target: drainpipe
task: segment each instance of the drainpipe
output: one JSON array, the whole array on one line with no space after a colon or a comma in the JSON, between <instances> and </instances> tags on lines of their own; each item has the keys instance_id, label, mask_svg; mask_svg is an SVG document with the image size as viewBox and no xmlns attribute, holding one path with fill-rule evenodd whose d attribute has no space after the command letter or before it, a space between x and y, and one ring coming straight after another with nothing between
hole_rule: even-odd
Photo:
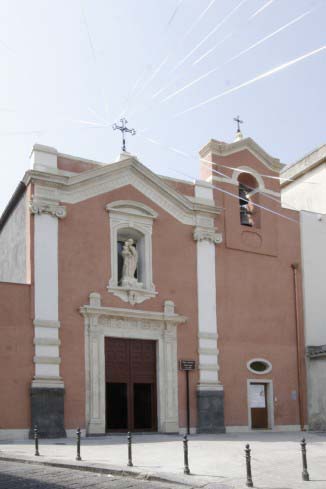
<instances>
[{"instance_id":1,"label":"drainpipe","mask_svg":"<svg viewBox=\"0 0 326 489\"><path fill-rule=\"evenodd\" d=\"M5 209L0 217L0 234L11 214L14 210L20 200L26 189L26 185L22 180L18 185L15 191Z\"/></svg>"},{"instance_id":2,"label":"drainpipe","mask_svg":"<svg viewBox=\"0 0 326 489\"><path fill-rule=\"evenodd\" d=\"M304 420L303 395L302 387L303 383L303 372L302 368L301 355L303 351L302 337L299 320L300 316L299 311L299 305L298 282L298 278L297 271L298 273L299 264L294 262L291 266L293 273L294 296L295 306L295 319L296 341L297 363L297 371L298 393L298 397L299 415L301 431L305 430Z\"/></svg>"}]
</instances>

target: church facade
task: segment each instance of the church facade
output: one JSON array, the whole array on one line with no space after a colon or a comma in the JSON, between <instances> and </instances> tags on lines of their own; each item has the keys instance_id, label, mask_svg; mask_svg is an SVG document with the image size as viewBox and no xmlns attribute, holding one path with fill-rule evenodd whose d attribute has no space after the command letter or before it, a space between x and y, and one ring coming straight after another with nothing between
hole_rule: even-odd
<instances>
[{"instance_id":1,"label":"church facade","mask_svg":"<svg viewBox=\"0 0 326 489\"><path fill-rule=\"evenodd\" d=\"M155 175L131 154L123 153L115 163L103 164L63 154L50 147L35 145L32 154L32 169L27 172L0 219L0 279L2 351L0 358L2 392L0 438L26 438L36 423L42 436L55 437L69 435L79 425L87 435L127 431L175 433L187 431L211 433L253 429L294 430L306 423L303 325L301 300L300 237L297 212L281 208L278 175L282 165L250 139L239 138L232 144L211 140L201 151L201 180L188 182ZM187 401L187 376L182 369L182 360L192 360L195 368L189 372L189 405Z\"/></svg>"}]
</instances>

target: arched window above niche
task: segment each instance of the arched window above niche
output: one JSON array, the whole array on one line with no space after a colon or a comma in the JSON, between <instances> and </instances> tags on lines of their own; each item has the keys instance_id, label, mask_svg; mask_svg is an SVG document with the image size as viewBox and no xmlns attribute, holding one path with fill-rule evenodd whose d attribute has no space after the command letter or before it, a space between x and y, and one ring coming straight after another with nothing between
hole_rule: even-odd
<instances>
[{"instance_id":1,"label":"arched window above niche","mask_svg":"<svg viewBox=\"0 0 326 489\"><path fill-rule=\"evenodd\" d=\"M255 204L259 204L259 185L253 174L243 172L238 177L239 208L240 214L240 224L244 226L259 228L260 226L260 208Z\"/></svg>"},{"instance_id":2,"label":"arched window above niche","mask_svg":"<svg viewBox=\"0 0 326 489\"><path fill-rule=\"evenodd\" d=\"M133 304L142 302L147 299L153 297L157 294L153 281L152 258L152 228L154 219L157 217L157 213L143 203L134 201L117 201L107 204L106 208L109 213L110 225L110 264L111 274L107 290L112 293L124 301Z\"/></svg>"}]
</instances>

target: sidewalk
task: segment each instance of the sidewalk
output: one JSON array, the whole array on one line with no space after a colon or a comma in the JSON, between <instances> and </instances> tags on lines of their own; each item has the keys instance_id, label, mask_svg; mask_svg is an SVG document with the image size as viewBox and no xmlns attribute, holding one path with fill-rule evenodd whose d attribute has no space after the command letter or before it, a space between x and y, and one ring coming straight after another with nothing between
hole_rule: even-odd
<instances>
[{"instance_id":1,"label":"sidewalk","mask_svg":"<svg viewBox=\"0 0 326 489\"><path fill-rule=\"evenodd\" d=\"M252 470L254 487L268 489L294 489L306 487L310 489L326 489L326 433L256 433L213 435L190 435L189 440L189 464L191 475L186 477L183 473L183 445L181 436L152 434L146 435L133 435L133 467L127 467L127 447L126 436L112 436L83 438L81 445L81 462L75 462L76 452L75 439L39 440L40 457L34 457L34 441L0 442L0 458L21 459L28 461L61 464L117 473L126 472L147 478L151 477L155 480L166 480L198 487L206 486L210 489L221 487L241 489L245 487L246 475L244 452L245 444L250 443L252 459ZM300 441L305 435L307 446L308 471L310 475L310 482L304 482L301 478L302 467L301 462Z\"/></svg>"}]
</instances>

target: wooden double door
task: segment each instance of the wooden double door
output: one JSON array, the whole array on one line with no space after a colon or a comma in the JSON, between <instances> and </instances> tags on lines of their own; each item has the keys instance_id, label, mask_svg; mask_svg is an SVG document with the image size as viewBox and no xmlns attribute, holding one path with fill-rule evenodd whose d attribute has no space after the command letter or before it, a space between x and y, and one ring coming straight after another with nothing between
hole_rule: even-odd
<instances>
[{"instance_id":1,"label":"wooden double door","mask_svg":"<svg viewBox=\"0 0 326 489\"><path fill-rule=\"evenodd\" d=\"M156 365L156 342L148 340L124 339L107 337L105 341L106 409L106 431L157 431Z\"/></svg>"}]
</instances>

